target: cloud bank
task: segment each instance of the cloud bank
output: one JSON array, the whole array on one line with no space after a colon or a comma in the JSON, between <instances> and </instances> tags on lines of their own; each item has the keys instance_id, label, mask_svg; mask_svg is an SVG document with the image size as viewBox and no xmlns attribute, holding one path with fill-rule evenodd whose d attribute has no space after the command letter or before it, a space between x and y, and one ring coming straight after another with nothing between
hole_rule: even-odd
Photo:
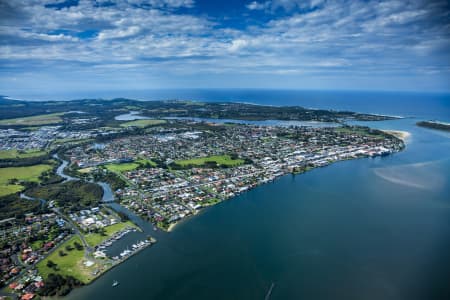
<instances>
[{"instance_id":1,"label":"cloud bank","mask_svg":"<svg viewBox=\"0 0 450 300\"><path fill-rule=\"evenodd\" d=\"M373 1L353 0L331 1L318 0L304 1L299 0L245 1L218 12L200 1L188 0L128 0L110 1L0 0L0 92L17 88L27 88L60 83L62 77L69 78L79 85L106 86L127 78L134 78L132 87L248 87L404 89L409 90L449 90L450 74L450 13L448 1Z\"/></svg>"}]
</instances>

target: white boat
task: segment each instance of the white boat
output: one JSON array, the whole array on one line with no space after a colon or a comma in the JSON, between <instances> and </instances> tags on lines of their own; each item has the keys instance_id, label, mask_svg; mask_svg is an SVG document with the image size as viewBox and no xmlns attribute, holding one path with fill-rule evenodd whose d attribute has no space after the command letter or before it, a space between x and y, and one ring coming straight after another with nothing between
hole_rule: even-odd
<instances>
[{"instance_id":1,"label":"white boat","mask_svg":"<svg viewBox=\"0 0 450 300\"><path fill-rule=\"evenodd\" d=\"M112 285L112 287L115 287L119 285L119 282L115 280Z\"/></svg>"}]
</instances>

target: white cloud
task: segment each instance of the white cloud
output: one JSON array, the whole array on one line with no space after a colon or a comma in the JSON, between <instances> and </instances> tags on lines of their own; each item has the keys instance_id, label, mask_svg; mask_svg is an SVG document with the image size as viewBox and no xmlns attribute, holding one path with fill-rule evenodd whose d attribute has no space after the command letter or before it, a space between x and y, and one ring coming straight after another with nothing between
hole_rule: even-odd
<instances>
[{"instance_id":1,"label":"white cloud","mask_svg":"<svg viewBox=\"0 0 450 300\"><path fill-rule=\"evenodd\" d=\"M246 5L246 8L250 10L263 10L268 8L269 6L270 8L271 1L261 2L254 1Z\"/></svg>"},{"instance_id":2,"label":"white cloud","mask_svg":"<svg viewBox=\"0 0 450 300\"><path fill-rule=\"evenodd\" d=\"M123 29L121 29L105 30L99 33L98 38L99 40L103 40L117 38L122 38L134 36L139 33L141 29L137 26L130 26L130 27Z\"/></svg>"},{"instance_id":3,"label":"white cloud","mask_svg":"<svg viewBox=\"0 0 450 300\"><path fill-rule=\"evenodd\" d=\"M210 73L299 74L341 73L358 74L364 73L379 74L388 72L409 73L419 70L443 70L448 73L449 65L449 22L435 22L435 18L444 18L441 5L412 0L406 4L399 0L386 1L292 1L276 0L261 2L252 1L247 4L248 10L263 10L271 12L268 22L246 28L225 27L220 20L205 16L177 12L172 8L193 6L195 2L186 0L118 1L116 6L97 7L90 1L81 0L78 5L57 10L46 8L36 0L27 5L25 0L11 1L10 4L21 13L19 18L0 20L0 59L20 65L21 60L40 63L65 62L83 68L83 64L88 64L97 70L119 68L178 74ZM94 29L94 33L87 38L81 37L83 32ZM274 9L290 10L290 13L275 14Z\"/></svg>"}]
</instances>

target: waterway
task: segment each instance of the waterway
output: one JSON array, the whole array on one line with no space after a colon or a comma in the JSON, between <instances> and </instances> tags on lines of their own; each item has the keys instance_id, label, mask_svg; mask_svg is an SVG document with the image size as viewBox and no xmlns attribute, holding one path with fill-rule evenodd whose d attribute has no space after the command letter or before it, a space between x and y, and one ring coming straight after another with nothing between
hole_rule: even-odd
<instances>
[{"instance_id":1,"label":"waterway","mask_svg":"<svg viewBox=\"0 0 450 300\"><path fill-rule=\"evenodd\" d=\"M389 156L340 162L296 176L288 175L207 209L181 223L170 233L154 232L151 226L135 217L144 230L158 239L158 243L134 256L109 272L90 285L73 291L67 299L264 299L270 289L270 299L443 299L450 294L448 282L450 275L450 163L450 134L415 126L417 119L408 118L399 120L363 123L377 128L407 131L411 133L405 151ZM117 288L110 287L114 279L121 283Z\"/></svg>"},{"instance_id":2,"label":"waterway","mask_svg":"<svg viewBox=\"0 0 450 300\"><path fill-rule=\"evenodd\" d=\"M65 181L78 180L80 180L79 179L68 175L64 173L64 169L68 166L69 162L60 158L59 158L58 154L54 154L53 157L54 158L60 161L61 161L61 165L57 168L56 173L56 174L65 179Z\"/></svg>"}]
</instances>

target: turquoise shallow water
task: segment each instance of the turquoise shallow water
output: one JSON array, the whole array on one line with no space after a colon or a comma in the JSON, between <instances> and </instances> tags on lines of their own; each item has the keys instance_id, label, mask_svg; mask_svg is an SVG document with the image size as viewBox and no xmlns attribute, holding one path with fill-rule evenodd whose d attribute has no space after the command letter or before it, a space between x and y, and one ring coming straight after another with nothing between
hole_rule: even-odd
<instances>
[{"instance_id":1,"label":"turquoise shallow water","mask_svg":"<svg viewBox=\"0 0 450 300\"><path fill-rule=\"evenodd\" d=\"M450 136L446 133L415 127L416 119L364 123L379 128L411 131L406 151L386 157L341 162L297 176L289 175L208 209L182 223L170 234L156 232L159 242L112 270L90 285L73 291L67 299L264 299L272 283L275 284L269 299L448 299L450 294L450 155ZM121 284L115 288L110 287L113 280L118 280ZM140 237L131 235L126 242L130 242ZM147 226L148 233L154 234L151 227Z\"/></svg>"}]
</instances>

